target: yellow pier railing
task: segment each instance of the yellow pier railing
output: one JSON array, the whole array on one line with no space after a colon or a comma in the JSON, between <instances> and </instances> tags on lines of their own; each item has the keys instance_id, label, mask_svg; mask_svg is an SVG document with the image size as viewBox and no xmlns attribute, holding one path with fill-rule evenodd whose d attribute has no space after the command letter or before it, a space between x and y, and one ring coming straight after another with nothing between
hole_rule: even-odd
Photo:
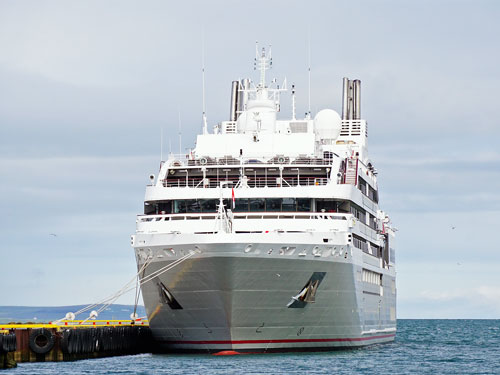
<instances>
[{"instance_id":1,"label":"yellow pier railing","mask_svg":"<svg viewBox=\"0 0 500 375\"><path fill-rule=\"evenodd\" d=\"M47 328L51 329L74 328L87 328L100 327L133 326L149 326L149 323L147 319L137 319L135 320L66 320L57 322L41 323L5 323L7 324L0 323L0 331L14 329L26 329Z\"/></svg>"}]
</instances>

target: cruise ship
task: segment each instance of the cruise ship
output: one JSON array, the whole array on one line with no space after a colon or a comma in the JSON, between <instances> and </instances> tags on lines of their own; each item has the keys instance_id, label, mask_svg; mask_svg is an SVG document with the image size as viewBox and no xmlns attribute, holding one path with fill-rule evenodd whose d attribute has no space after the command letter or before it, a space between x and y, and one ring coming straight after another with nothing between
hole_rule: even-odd
<instances>
[{"instance_id":1,"label":"cruise ship","mask_svg":"<svg viewBox=\"0 0 500 375\"><path fill-rule=\"evenodd\" d=\"M161 165L157 175L151 175L145 194L144 213L137 216L136 232L131 238L140 275L142 293L151 329L160 351L193 352L240 352L315 351L357 347L393 341L396 334L396 308L395 231L387 214L380 209L376 169L368 154L366 121L361 118L361 81L343 78L342 115L331 109L323 109L313 115L308 111L303 118L296 115L296 89L290 86L291 106L287 120L279 98L288 90L286 80L279 86L274 79L267 83L266 72L272 65L270 50L258 49L255 64L260 80L240 79L232 82L229 120L220 122L209 131L206 118L194 148L182 155L170 155Z\"/></svg>"}]
</instances>

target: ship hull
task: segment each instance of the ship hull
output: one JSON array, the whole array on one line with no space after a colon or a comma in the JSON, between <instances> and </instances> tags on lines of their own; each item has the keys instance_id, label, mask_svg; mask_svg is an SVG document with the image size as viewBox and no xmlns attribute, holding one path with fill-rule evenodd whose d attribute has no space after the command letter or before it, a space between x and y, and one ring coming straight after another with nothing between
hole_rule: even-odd
<instances>
[{"instance_id":1,"label":"ship hull","mask_svg":"<svg viewBox=\"0 0 500 375\"><path fill-rule=\"evenodd\" d=\"M303 245L295 247L292 254L288 251L291 247L280 247L275 244L253 244L249 251L247 243L217 243L219 244L187 245L183 248L201 248L198 253L166 272L160 274L142 286L143 296L151 328L158 345L157 350L184 352L196 351L213 352L228 350L244 352L315 350L329 350L394 341L396 325L395 318L391 320L390 308L394 308L395 298L388 290L377 295L357 277L362 265L358 264L361 258L355 254L356 249L346 247L343 252L322 252L323 256L313 256L312 246ZM145 277L170 264L185 253L172 254L171 250L163 249L162 258L154 257L154 261L146 268ZM319 280L311 302L304 302L299 295L312 280Z\"/></svg>"}]
</instances>

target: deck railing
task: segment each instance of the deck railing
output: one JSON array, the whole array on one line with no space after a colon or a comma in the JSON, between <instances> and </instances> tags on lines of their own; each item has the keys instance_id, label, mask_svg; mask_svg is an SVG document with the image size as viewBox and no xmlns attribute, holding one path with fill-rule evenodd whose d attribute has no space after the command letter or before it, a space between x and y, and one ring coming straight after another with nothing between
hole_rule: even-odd
<instances>
[{"instance_id":1,"label":"deck railing","mask_svg":"<svg viewBox=\"0 0 500 375\"><path fill-rule=\"evenodd\" d=\"M235 212L232 214L234 219L287 219L295 219L324 220L346 220L353 214L341 213L306 212ZM147 215L137 215L137 222L156 222L163 221L186 220L214 220L218 217L217 213L184 213L180 214Z\"/></svg>"},{"instance_id":2,"label":"deck railing","mask_svg":"<svg viewBox=\"0 0 500 375\"><path fill-rule=\"evenodd\" d=\"M223 166L228 165L232 166L237 165L257 167L259 166L274 167L284 165L282 166L311 165L320 165L327 166L332 164L332 158L309 157L303 156L296 156L294 157L274 155L264 155L257 157L234 157L230 156L216 157L211 157L195 156L190 153L186 154L182 154L170 155L169 160L161 162L163 163L168 162L173 168L196 166Z\"/></svg>"},{"instance_id":3,"label":"deck railing","mask_svg":"<svg viewBox=\"0 0 500 375\"><path fill-rule=\"evenodd\" d=\"M320 177L285 177L281 178L277 177L266 177L249 178L245 180L238 178L220 176L219 178L205 178L205 179L198 177L190 178L180 177L175 179L171 178L163 180L163 187L180 187L203 188L219 188L221 182L226 182L230 186L236 187L237 186L253 188L274 187L312 186L320 186L327 185L329 180L328 178Z\"/></svg>"}]
</instances>

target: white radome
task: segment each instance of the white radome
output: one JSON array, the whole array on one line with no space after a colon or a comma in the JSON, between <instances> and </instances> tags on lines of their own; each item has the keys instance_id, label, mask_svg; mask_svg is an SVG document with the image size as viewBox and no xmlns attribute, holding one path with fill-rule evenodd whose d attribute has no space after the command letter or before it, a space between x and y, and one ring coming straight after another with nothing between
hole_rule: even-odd
<instances>
[{"instance_id":1,"label":"white radome","mask_svg":"<svg viewBox=\"0 0 500 375\"><path fill-rule=\"evenodd\" d=\"M341 129L342 125L342 121L340 115L335 111L331 109L324 109L319 111L314 118L314 128L317 134L319 139L337 139L340 134Z\"/></svg>"}]
</instances>

